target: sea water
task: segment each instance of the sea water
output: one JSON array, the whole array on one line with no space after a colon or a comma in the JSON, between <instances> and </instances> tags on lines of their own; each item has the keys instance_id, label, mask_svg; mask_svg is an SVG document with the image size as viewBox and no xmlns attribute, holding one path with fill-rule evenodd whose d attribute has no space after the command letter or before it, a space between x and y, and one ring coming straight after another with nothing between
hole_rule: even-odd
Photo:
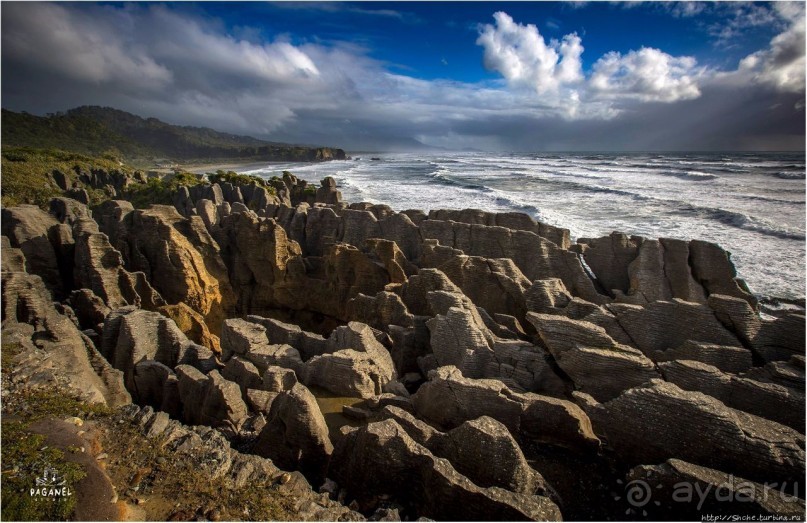
<instances>
[{"instance_id":1,"label":"sea water","mask_svg":"<svg viewBox=\"0 0 807 523\"><path fill-rule=\"evenodd\" d=\"M616 231L653 238L699 239L714 242L731 252L739 274L759 296L802 300L805 295L805 153L710 153L662 154L560 153L520 154L456 153L369 153L352 160L310 164L273 164L243 172L269 178L286 170L313 183L328 175L335 178L346 202L384 203L396 210L415 209L419 210L476 208L494 212L520 211L551 225L569 228L572 238L597 237Z\"/></svg>"}]
</instances>

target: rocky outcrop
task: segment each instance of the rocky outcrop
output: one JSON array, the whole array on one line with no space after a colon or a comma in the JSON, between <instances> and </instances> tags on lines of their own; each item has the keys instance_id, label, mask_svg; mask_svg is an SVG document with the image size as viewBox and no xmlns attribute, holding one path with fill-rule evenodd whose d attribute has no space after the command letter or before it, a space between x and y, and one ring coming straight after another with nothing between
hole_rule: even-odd
<instances>
[{"instance_id":1,"label":"rocky outcrop","mask_svg":"<svg viewBox=\"0 0 807 523\"><path fill-rule=\"evenodd\" d=\"M741 376L725 373L716 368L706 364L694 361L679 360L659 364L659 368L665 379L685 390L702 392L722 402L727 406L786 425L798 431L803 431L805 423L805 397L803 388L789 388L778 384L761 382Z\"/></svg>"},{"instance_id":2,"label":"rocky outcrop","mask_svg":"<svg viewBox=\"0 0 807 523\"><path fill-rule=\"evenodd\" d=\"M515 231L503 228L432 220L426 220L420 223L421 236L425 239L436 239L442 245L461 250L466 255L488 258L509 258L530 281L552 277L560 278L571 293L594 303L605 303L608 299L597 291L591 279L585 271L576 254L560 247L548 240L528 231Z\"/></svg>"},{"instance_id":3,"label":"rocky outcrop","mask_svg":"<svg viewBox=\"0 0 807 523\"><path fill-rule=\"evenodd\" d=\"M679 360L689 360L696 361L713 366L724 372L736 374L745 372L751 369L753 365L753 359L752 352L744 347L726 346L690 341L686 341L678 347L654 354L657 362Z\"/></svg>"},{"instance_id":4,"label":"rocky outcrop","mask_svg":"<svg viewBox=\"0 0 807 523\"><path fill-rule=\"evenodd\" d=\"M582 254L601 286L620 301L640 304L677 299L698 303L705 303L708 295L719 294L737 297L756 307L756 300L742 280L738 278L729 253L712 243L694 240L689 242L671 239L649 240L639 236L629 236L615 232L608 236L599 238L580 238L574 250Z\"/></svg>"},{"instance_id":5,"label":"rocky outcrop","mask_svg":"<svg viewBox=\"0 0 807 523\"><path fill-rule=\"evenodd\" d=\"M165 305L157 308L157 312L174 321L178 328L192 341L198 344L206 347L216 354L220 354L221 350L219 337L210 332L203 316L199 313L182 302L175 305Z\"/></svg>"},{"instance_id":6,"label":"rocky outcrop","mask_svg":"<svg viewBox=\"0 0 807 523\"><path fill-rule=\"evenodd\" d=\"M657 353L676 348L689 341L718 345L742 347L740 340L725 328L715 315L714 311L707 306L675 299L671 301L659 301L648 304L643 307L634 305L614 304L609 307L636 347L651 359L657 359Z\"/></svg>"},{"instance_id":7,"label":"rocky outcrop","mask_svg":"<svg viewBox=\"0 0 807 523\"><path fill-rule=\"evenodd\" d=\"M438 366L452 365L458 368L463 376L470 378L498 378L516 391L537 391L558 393L565 387L547 361L543 350L527 342L504 340L497 337L486 327L483 320L472 303L460 294L435 291L427 294L432 310L444 312L425 322L431 333L430 346Z\"/></svg>"},{"instance_id":8,"label":"rocky outcrop","mask_svg":"<svg viewBox=\"0 0 807 523\"><path fill-rule=\"evenodd\" d=\"M336 189L336 181L331 177L325 177L321 182L321 187L316 190L316 202L328 204L337 204L341 202L342 197L341 192Z\"/></svg>"},{"instance_id":9,"label":"rocky outcrop","mask_svg":"<svg viewBox=\"0 0 807 523\"><path fill-rule=\"evenodd\" d=\"M470 379L463 377L457 368L448 366L432 371L429 375L429 381L423 384L412 398L414 408L419 416L445 429L452 429L467 421L488 416L502 423L518 439L532 439L570 448L587 449L597 448L599 442L592 432L590 421L584 412L575 404L565 400L530 393L522 394L513 392L500 381L489 379Z\"/></svg>"},{"instance_id":10,"label":"rocky outcrop","mask_svg":"<svg viewBox=\"0 0 807 523\"><path fill-rule=\"evenodd\" d=\"M155 205L146 210L127 211L124 207L115 207L109 205L98 212L99 224L122 253L128 270L144 272L150 283L169 304L184 303L203 316L211 332L218 333L225 317L232 312L235 302L227 270L219 253L219 248L198 216L184 218L170 206Z\"/></svg>"},{"instance_id":11,"label":"rocky outcrop","mask_svg":"<svg viewBox=\"0 0 807 523\"><path fill-rule=\"evenodd\" d=\"M532 232L551 241L561 248L566 249L570 246L569 230L552 226L541 222L536 222L527 214L515 212L491 213L476 209L465 209L463 210L433 210L429 212L428 219L432 220L451 221L473 224L504 227L513 230L520 230Z\"/></svg>"},{"instance_id":12,"label":"rocky outcrop","mask_svg":"<svg viewBox=\"0 0 807 523\"><path fill-rule=\"evenodd\" d=\"M804 436L783 425L730 408L712 397L699 392L685 391L673 384L659 380L655 380L645 385L628 390L616 398L603 404L588 404L586 410L591 417L596 432L604 434L610 446L626 464L656 463L675 458L724 471L761 482L798 481L805 473Z\"/></svg>"},{"instance_id":13,"label":"rocky outcrop","mask_svg":"<svg viewBox=\"0 0 807 523\"><path fill-rule=\"evenodd\" d=\"M98 352L91 340L81 333L75 323L54 308L51 294L40 277L19 271L9 271L12 264L4 263L2 278L2 336L4 345L17 344L21 350L21 360L15 362L12 379L23 382L23 386L34 387L55 381L66 389L76 393L89 402L105 404L114 407L130 402L131 398L123 385L123 375L114 369ZM21 266L24 259L22 251L10 252L3 250L3 257L8 256L19 259Z\"/></svg>"},{"instance_id":14,"label":"rocky outcrop","mask_svg":"<svg viewBox=\"0 0 807 523\"><path fill-rule=\"evenodd\" d=\"M114 367L123 372L125 382L130 391L134 386L134 369L136 364L143 360L154 360L173 369L179 362L192 365L206 372L217 367L212 351L191 341L179 330L174 322L158 313L141 310L133 307L127 307L113 311L107 316L104 326L100 352Z\"/></svg>"},{"instance_id":15,"label":"rocky outcrop","mask_svg":"<svg viewBox=\"0 0 807 523\"><path fill-rule=\"evenodd\" d=\"M257 484L267 484L278 491L289 504L289 508L300 521L364 521L362 515L347 508L341 504L315 492L300 472L285 473L270 460L251 454L243 454L232 448L227 440L219 433L206 427L187 427L174 420L167 421L149 407L141 409L131 404L120 411L120 419L163 447L169 453L169 457L193 457L211 478L226 478L224 484L233 495L238 495L238 490L253 487Z\"/></svg>"},{"instance_id":16,"label":"rocky outcrop","mask_svg":"<svg viewBox=\"0 0 807 523\"><path fill-rule=\"evenodd\" d=\"M514 493L497 487L481 488L455 470L447 460L436 458L429 450L415 442L400 425L390 419L355 429L344 428L333 455L330 475L348 491L348 496L356 501L359 507L369 512L375 509L378 497L391 496L413 515L435 519L488 520L557 520L561 518L559 508L547 498Z\"/></svg>"},{"instance_id":17,"label":"rocky outcrop","mask_svg":"<svg viewBox=\"0 0 807 523\"><path fill-rule=\"evenodd\" d=\"M312 358L306 362L302 380L306 384L319 386L340 396L357 397L371 397L381 394L385 385L396 377L396 371L389 352L376 340L370 328L366 325L351 321L347 326L337 328L328 339L329 352Z\"/></svg>"},{"instance_id":18,"label":"rocky outcrop","mask_svg":"<svg viewBox=\"0 0 807 523\"><path fill-rule=\"evenodd\" d=\"M653 362L636 349L618 343L609 336L603 328L588 322L575 320L560 316L529 313L526 318L536 329L541 340L551 353L558 365L572 380L578 389L588 393L600 401L607 401L617 396L623 391L659 377Z\"/></svg>"},{"instance_id":19,"label":"rocky outcrop","mask_svg":"<svg viewBox=\"0 0 807 523\"><path fill-rule=\"evenodd\" d=\"M271 459L281 468L287 470L300 470L313 485L320 485L325 477L333 447L329 438L326 423L313 395L307 388L297 382L288 390L283 391L273 400L267 418L267 422L252 452Z\"/></svg>"},{"instance_id":20,"label":"rocky outcrop","mask_svg":"<svg viewBox=\"0 0 807 523\"><path fill-rule=\"evenodd\" d=\"M75 256L73 268L73 280L76 287L89 289L103 300L106 306L114 309L130 305L152 310L164 304L163 298L150 284L143 272L130 272L125 269L122 255L111 245L107 236L99 231L96 223L90 218L79 218L73 226L73 237L75 241Z\"/></svg>"},{"instance_id":21,"label":"rocky outcrop","mask_svg":"<svg viewBox=\"0 0 807 523\"><path fill-rule=\"evenodd\" d=\"M498 487L518 493L547 495L550 489L541 475L529 465L520 448L506 427L494 419L486 416L465 422L458 427L446 433L439 432L402 409L388 405L381 413L381 419L394 419L416 443L425 447L436 456L448 460L456 470L481 487Z\"/></svg>"},{"instance_id":22,"label":"rocky outcrop","mask_svg":"<svg viewBox=\"0 0 807 523\"><path fill-rule=\"evenodd\" d=\"M802 517L805 509L804 501L798 497L798 489L793 485L765 485L747 480L718 470L700 466L677 459L671 459L658 465L643 465L630 470L626 479L630 482L643 482L652 494L653 503L646 504L645 510L649 518L686 520L699 519L704 514L733 518L740 514L758 514L776 518L784 516Z\"/></svg>"},{"instance_id":23,"label":"rocky outcrop","mask_svg":"<svg viewBox=\"0 0 807 523\"><path fill-rule=\"evenodd\" d=\"M12 208L2 208L2 234L9 239L11 247L19 249L25 257L27 271L31 274L39 276L56 298L61 298L66 290L59 261L60 232L70 234L70 227L61 223L35 205L20 205ZM68 241L72 244L72 237Z\"/></svg>"},{"instance_id":24,"label":"rocky outcrop","mask_svg":"<svg viewBox=\"0 0 807 523\"><path fill-rule=\"evenodd\" d=\"M213 427L227 427L237 432L241 425L247 417L248 413L247 407L243 400L239 386L234 382L224 379L218 371L214 370L206 375L190 365L179 365L175 368L178 379L179 396L182 404L183 418L187 423L197 425L207 425Z\"/></svg>"},{"instance_id":25,"label":"rocky outcrop","mask_svg":"<svg viewBox=\"0 0 807 523\"><path fill-rule=\"evenodd\" d=\"M771 321L763 322L756 336L752 341L753 350L767 362L776 361L786 361L795 356L805 356L805 314L791 313Z\"/></svg>"}]
</instances>

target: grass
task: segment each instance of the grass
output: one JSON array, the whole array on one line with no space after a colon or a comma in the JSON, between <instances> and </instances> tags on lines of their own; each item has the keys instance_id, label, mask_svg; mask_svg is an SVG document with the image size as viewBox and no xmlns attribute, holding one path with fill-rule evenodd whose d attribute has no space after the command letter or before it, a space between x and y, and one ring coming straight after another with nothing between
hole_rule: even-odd
<instances>
[{"instance_id":1,"label":"grass","mask_svg":"<svg viewBox=\"0 0 807 523\"><path fill-rule=\"evenodd\" d=\"M176 190L181 186L192 186L204 183L197 175L187 172L179 172L161 179L155 178L150 178L146 184L138 184L129 188L124 196L131 202L134 207L140 209L148 207L152 204L164 204L169 205L173 203L172 197Z\"/></svg>"},{"instance_id":2,"label":"grass","mask_svg":"<svg viewBox=\"0 0 807 523\"><path fill-rule=\"evenodd\" d=\"M75 416L83 419L87 430L97 431L101 449L109 455L106 471L122 500L136 504L138 498L147 500L143 506L145 520L166 520L174 514L188 520L216 509L221 520L296 520L292 498L278 490L272 478L266 478L241 489L233 489L223 477L213 481L199 464L202 457L191 454L176 454L166 449L162 439L147 439L136 427L105 406L85 403L78 398L60 390L43 388L34 390L14 390L3 397L2 447L2 521L53 521L69 519L78 500L76 495L60 498L42 499L30 497L30 490L47 465L54 468L59 476L67 480L67 486L74 485L86 475L80 466L65 460L65 451L71 451L70 447L63 450L45 447L45 437L29 430L30 425L39 420ZM7 382L21 348L17 343L5 343L1 350L3 382Z\"/></svg>"},{"instance_id":3,"label":"grass","mask_svg":"<svg viewBox=\"0 0 807 523\"><path fill-rule=\"evenodd\" d=\"M31 497L30 491L46 467L52 467L60 478L65 479L68 486L74 485L86 475L80 465L66 461L63 450L45 446L45 436L31 432L28 427L36 421L48 418L64 418L70 416L101 419L110 415L111 411L104 406L85 403L76 397L57 390L38 389L14 393L12 397L4 396L3 415L7 418L0 423L0 434L2 438L2 473L0 481L2 488L2 519L6 521L44 521L67 520L73 512L77 500L75 495L71 496L48 498ZM7 381L14 364L14 359L21 351L19 344L3 344L1 353L3 381Z\"/></svg>"},{"instance_id":4,"label":"grass","mask_svg":"<svg viewBox=\"0 0 807 523\"><path fill-rule=\"evenodd\" d=\"M47 208L50 199L62 195L63 191L54 183L50 175L55 169L64 173L71 182L77 179L76 171L88 171L92 169L116 170L131 173L133 169L119 164L116 160L109 158L97 158L55 149L37 149L25 147L3 147L2 156L2 178L0 182L2 186L2 205L6 207L27 203ZM106 199L102 191L91 191L92 203L101 203L97 200Z\"/></svg>"},{"instance_id":5,"label":"grass","mask_svg":"<svg viewBox=\"0 0 807 523\"><path fill-rule=\"evenodd\" d=\"M120 493L126 493L128 489L136 489L136 495L146 499L145 507L147 520L165 520L174 514L183 514L187 519L197 514L202 515L213 509L218 509L222 520L254 520L263 521L296 519L292 510L292 499L280 492L270 477L241 489L234 489L224 477L213 480L199 465L199 458L191 455L178 455L166 450L160 438L148 440L131 423L115 424L101 438L103 449L113 457L107 470Z\"/></svg>"},{"instance_id":6,"label":"grass","mask_svg":"<svg viewBox=\"0 0 807 523\"><path fill-rule=\"evenodd\" d=\"M77 500L75 495L49 498L42 498L31 496L29 490L36 485L36 478L42 474L46 467L54 468L60 479L65 479L67 485L73 485L86 476L80 465L65 461L63 452L58 449L44 446L45 436L31 433L27 429L27 422L7 421L2 423L2 485L2 519L6 521L46 521L67 520L73 512Z\"/></svg>"},{"instance_id":7,"label":"grass","mask_svg":"<svg viewBox=\"0 0 807 523\"><path fill-rule=\"evenodd\" d=\"M217 170L216 173L208 173L207 175L211 184L216 183L228 182L234 185L246 185L255 184L265 188L273 195L275 194L275 189L267 183L267 181L257 176L251 175L241 174L231 171Z\"/></svg>"}]
</instances>

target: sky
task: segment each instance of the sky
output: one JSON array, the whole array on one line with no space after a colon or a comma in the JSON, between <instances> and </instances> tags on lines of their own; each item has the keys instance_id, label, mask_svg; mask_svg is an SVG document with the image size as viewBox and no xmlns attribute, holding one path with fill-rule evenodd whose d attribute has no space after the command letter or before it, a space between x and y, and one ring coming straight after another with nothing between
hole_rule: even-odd
<instances>
[{"instance_id":1,"label":"sky","mask_svg":"<svg viewBox=\"0 0 807 523\"><path fill-rule=\"evenodd\" d=\"M2 25L2 107L41 115L84 105L109 106L176 124L200 126L277 141L338 146L350 150L414 150L425 146L461 150L506 151L610 151L803 150L805 146L805 2L781 2L260 2L60 3L3 1L0 5Z\"/></svg>"}]
</instances>

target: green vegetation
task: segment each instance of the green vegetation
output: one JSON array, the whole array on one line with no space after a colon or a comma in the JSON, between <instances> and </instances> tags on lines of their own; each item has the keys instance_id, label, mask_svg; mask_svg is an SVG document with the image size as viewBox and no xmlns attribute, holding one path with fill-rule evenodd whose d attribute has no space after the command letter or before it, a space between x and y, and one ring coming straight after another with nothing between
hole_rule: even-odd
<instances>
[{"instance_id":1,"label":"green vegetation","mask_svg":"<svg viewBox=\"0 0 807 523\"><path fill-rule=\"evenodd\" d=\"M230 480L226 478L211 479L210 474L199 464L200 456L189 453L178 454L166 450L162 438L151 440L145 438L132 423L115 424L102 438L102 445L105 451L116 458L111 459L108 471L119 492L125 493L128 488L135 488L149 500L145 505L147 520L168 520L172 514L178 514L188 521L201 510L202 515L211 509L219 509L221 520L244 520L273 521L294 519L292 500L277 490L277 486L271 477L252 484L246 488L234 489Z\"/></svg>"},{"instance_id":2,"label":"green vegetation","mask_svg":"<svg viewBox=\"0 0 807 523\"><path fill-rule=\"evenodd\" d=\"M161 204L170 205L173 203L172 196L180 186L192 186L204 183L204 180L192 173L186 172L178 172L173 175L169 175L161 179L157 178L151 178L145 183L132 186L126 192L125 197L131 202L134 207L139 209L148 207L153 204Z\"/></svg>"},{"instance_id":3,"label":"green vegetation","mask_svg":"<svg viewBox=\"0 0 807 523\"><path fill-rule=\"evenodd\" d=\"M131 163L140 160L172 159L176 161L228 159L232 158L274 161L317 161L329 159L342 159L346 156L341 149L318 148L269 142L245 136L232 135L205 128L171 125L154 118L145 119L117 109L92 106L84 106L61 113L52 114L44 117L2 110L2 145L61 149L89 155L111 158L124 158Z\"/></svg>"},{"instance_id":4,"label":"green vegetation","mask_svg":"<svg viewBox=\"0 0 807 523\"><path fill-rule=\"evenodd\" d=\"M134 171L122 165L117 161L106 158L94 158L81 154L52 149L35 149L27 147L8 147L4 144L2 154L2 203L4 207L28 202L45 208L51 198L62 195L62 190L57 186L52 177L54 170L63 173L70 182L77 180L77 172L87 172L93 169L117 170L130 173ZM105 198L102 191L94 191L89 196L101 199Z\"/></svg>"},{"instance_id":5,"label":"green vegetation","mask_svg":"<svg viewBox=\"0 0 807 523\"><path fill-rule=\"evenodd\" d=\"M258 176L242 174L237 173L233 171L229 171L217 170L216 173L208 173L207 176L211 184L216 183L228 182L237 185L243 185L256 184L263 187L269 187L266 181Z\"/></svg>"},{"instance_id":6,"label":"green vegetation","mask_svg":"<svg viewBox=\"0 0 807 523\"><path fill-rule=\"evenodd\" d=\"M304 187L303 192L305 195L310 196L315 196L317 191L317 187L313 185L309 184Z\"/></svg>"},{"instance_id":7,"label":"green vegetation","mask_svg":"<svg viewBox=\"0 0 807 523\"><path fill-rule=\"evenodd\" d=\"M86 475L81 466L64 460L64 454L61 450L45 446L45 436L34 434L26 430L27 424L14 421L2 422L2 459L3 463L2 480L2 519L6 521L44 521L67 520L75 508L76 496L61 496L50 498L40 498L31 496L29 490L36 485L36 478L42 474L46 467L54 468L59 478L65 479L67 485L74 485Z\"/></svg>"},{"instance_id":8,"label":"green vegetation","mask_svg":"<svg viewBox=\"0 0 807 523\"><path fill-rule=\"evenodd\" d=\"M80 465L66 461L64 451L45 445L45 436L31 432L29 428L31 424L42 419L53 418L62 419L69 416L100 419L109 416L110 412L105 406L86 404L76 397L54 389L39 389L15 394L11 401L5 396L3 406L4 421L0 425L2 436L2 519L6 521L48 521L68 519L75 507L76 496L55 497L44 499L31 496L30 489L36 485L36 480L48 466L53 468L60 479L65 479L68 486L74 485L86 475ZM2 344L2 369L4 382L8 379L16 357L20 352L20 346L16 344Z\"/></svg>"}]
</instances>

